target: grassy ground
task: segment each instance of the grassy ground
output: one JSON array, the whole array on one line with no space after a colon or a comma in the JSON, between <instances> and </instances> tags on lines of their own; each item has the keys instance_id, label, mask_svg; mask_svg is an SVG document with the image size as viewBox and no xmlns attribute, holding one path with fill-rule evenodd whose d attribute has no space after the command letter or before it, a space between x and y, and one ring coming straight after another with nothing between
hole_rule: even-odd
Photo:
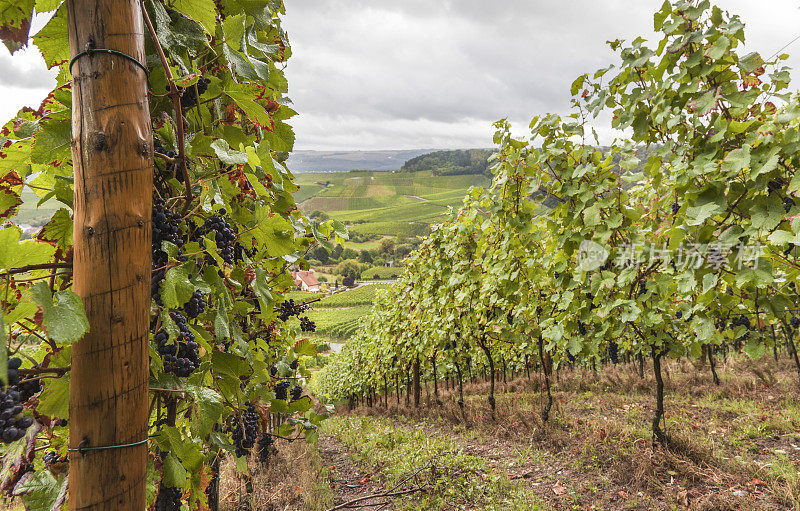
<instances>
[{"instance_id":1,"label":"grassy ground","mask_svg":"<svg viewBox=\"0 0 800 511\"><path fill-rule=\"evenodd\" d=\"M652 376L640 377L634 367L619 366L594 373L586 370L563 371L554 391L555 407L551 422L543 425L539 416L542 405L539 378L519 378L500 385L495 422L486 403L487 383L468 384L465 411L459 409L450 390L441 389L442 406L436 406L430 396L426 406L416 409L390 398L388 408L358 409L357 413L410 420L433 435L454 434L469 446L497 445L503 459L525 469L525 476L551 509L584 509L590 505L600 509L800 509L800 409L797 376L787 359L776 365L771 359L756 363L739 359L724 366L721 386L714 385L706 368L698 369L688 362L670 364L667 371L666 430L672 442L668 450L651 448L650 423L654 407Z\"/></svg>"},{"instance_id":2,"label":"grassy ground","mask_svg":"<svg viewBox=\"0 0 800 511\"><path fill-rule=\"evenodd\" d=\"M633 365L620 365L597 370L561 370L554 386L555 405L549 423L543 423L540 414L542 402L540 379L536 373L498 381L496 418L492 420L486 397L488 383L481 381L465 384L465 408L460 410L451 384L440 382L438 404L431 383L424 389L422 407L408 405L405 394L389 396L388 404L351 410L338 406L336 416L324 424L318 445L310 447L311 458L320 460L295 477L290 469L282 473L292 481L306 481L294 487L295 497L278 506L257 509L324 509L303 501L302 495L324 495L326 509L360 498L364 509L425 510L455 509L634 510L800 510L800 409L797 375L789 360L764 359L756 363L740 357L720 366L721 386L714 385L707 366L697 367L685 360L668 363L665 369L667 429L671 442L668 449L652 446L649 426L653 410L653 377L646 371L643 379ZM281 480L270 481L271 488L280 488ZM385 497L402 490L409 493Z\"/></svg>"}]
</instances>

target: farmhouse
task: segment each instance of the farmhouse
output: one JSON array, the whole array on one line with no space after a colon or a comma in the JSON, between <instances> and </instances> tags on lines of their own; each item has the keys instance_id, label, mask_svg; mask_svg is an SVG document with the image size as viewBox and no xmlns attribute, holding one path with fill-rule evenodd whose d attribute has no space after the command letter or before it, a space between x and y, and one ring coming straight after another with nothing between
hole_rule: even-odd
<instances>
[{"instance_id":1,"label":"farmhouse","mask_svg":"<svg viewBox=\"0 0 800 511\"><path fill-rule=\"evenodd\" d=\"M314 270L310 270L308 271L299 271L291 272L291 275L298 289L302 291L313 292L320 292L320 284L314 275Z\"/></svg>"}]
</instances>

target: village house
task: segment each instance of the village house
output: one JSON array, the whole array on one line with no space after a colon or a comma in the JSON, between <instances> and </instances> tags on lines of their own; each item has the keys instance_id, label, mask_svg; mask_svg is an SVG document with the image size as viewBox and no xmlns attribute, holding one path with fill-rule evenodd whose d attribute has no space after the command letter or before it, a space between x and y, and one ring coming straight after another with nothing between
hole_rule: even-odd
<instances>
[{"instance_id":1,"label":"village house","mask_svg":"<svg viewBox=\"0 0 800 511\"><path fill-rule=\"evenodd\" d=\"M320 284L314 275L314 270L310 270L308 271L299 271L291 272L292 277L298 290L310 292L321 292Z\"/></svg>"}]
</instances>

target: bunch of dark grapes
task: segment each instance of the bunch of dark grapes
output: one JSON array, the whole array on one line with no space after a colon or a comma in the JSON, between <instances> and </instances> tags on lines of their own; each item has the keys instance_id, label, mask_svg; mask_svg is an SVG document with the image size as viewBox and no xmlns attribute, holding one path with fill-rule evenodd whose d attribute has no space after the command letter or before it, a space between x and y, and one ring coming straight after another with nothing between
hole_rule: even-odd
<instances>
[{"instance_id":1,"label":"bunch of dark grapes","mask_svg":"<svg viewBox=\"0 0 800 511\"><path fill-rule=\"evenodd\" d=\"M33 419L29 417L25 417L21 416L23 409L22 405L31 395L23 395L18 388L19 380L18 370L21 365L21 359L14 357L8 360L7 380L9 385L5 392L0 392L0 428L2 428L2 442L9 443L22 439L25 435L27 430L33 423Z\"/></svg>"},{"instance_id":2,"label":"bunch of dark grapes","mask_svg":"<svg viewBox=\"0 0 800 511\"><path fill-rule=\"evenodd\" d=\"M614 364L619 364L619 350L618 345L615 341L611 340L608 346L608 356L610 360Z\"/></svg>"},{"instance_id":3,"label":"bunch of dark grapes","mask_svg":"<svg viewBox=\"0 0 800 511\"><path fill-rule=\"evenodd\" d=\"M295 401L300 399L302 397L302 393L303 389L300 385L296 385L291 389L290 393L291 397L291 401Z\"/></svg>"},{"instance_id":4,"label":"bunch of dark grapes","mask_svg":"<svg viewBox=\"0 0 800 511\"><path fill-rule=\"evenodd\" d=\"M304 332L315 332L316 328L316 326L315 322L311 320L310 320L307 316L300 319L301 323L301 330Z\"/></svg>"},{"instance_id":5,"label":"bunch of dark grapes","mask_svg":"<svg viewBox=\"0 0 800 511\"><path fill-rule=\"evenodd\" d=\"M174 151L168 150L164 148L159 138L154 137L154 153L160 154L169 158L174 159L177 155ZM177 167L175 163L166 162L165 164L166 174L168 178L174 177Z\"/></svg>"},{"instance_id":6,"label":"bunch of dark grapes","mask_svg":"<svg viewBox=\"0 0 800 511\"><path fill-rule=\"evenodd\" d=\"M192 108L198 104L198 97L205 93L211 80L207 78L200 78L196 84L188 87L187 88L177 87L182 92L181 99L181 104L182 108L188 109ZM170 89L168 85L167 89L168 93Z\"/></svg>"},{"instance_id":7,"label":"bunch of dark grapes","mask_svg":"<svg viewBox=\"0 0 800 511\"><path fill-rule=\"evenodd\" d=\"M174 487L167 487L162 484L160 486L156 500L154 510L157 511L180 511L182 506L181 497L182 499L182 492L178 489Z\"/></svg>"},{"instance_id":8,"label":"bunch of dark grapes","mask_svg":"<svg viewBox=\"0 0 800 511\"><path fill-rule=\"evenodd\" d=\"M293 359L289 365L289 366L292 371L296 371L299 363L298 359Z\"/></svg>"},{"instance_id":9,"label":"bunch of dark grapes","mask_svg":"<svg viewBox=\"0 0 800 511\"><path fill-rule=\"evenodd\" d=\"M585 325L583 322L579 322L578 326L579 334L581 335L585 335L587 334L587 330Z\"/></svg>"},{"instance_id":10,"label":"bunch of dark grapes","mask_svg":"<svg viewBox=\"0 0 800 511\"><path fill-rule=\"evenodd\" d=\"M258 455L260 463L266 463L273 449L273 439L271 435L267 434L262 434L258 441Z\"/></svg>"},{"instance_id":11,"label":"bunch of dark grapes","mask_svg":"<svg viewBox=\"0 0 800 511\"><path fill-rule=\"evenodd\" d=\"M792 328L797 329L800 325L800 319L796 316L792 316L790 319L790 324Z\"/></svg>"},{"instance_id":12,"label":"bunch of dark grapes","mask_svg":"<svg viewBox=\"0 0 800 511\"><path fill-rule=\"evenodd\" d=\"M235 225L231 226L223 216L227 212L223 209L219 211L220 215L216 215L207 218L201 231L205 234L213 232L218 254L223 260L229 264L233 264L237 257L237 253L236 246L239 245L237 239L238 230Z\"/></svg>"},{"instance_id":13,"label":"bunch of dark grapes","mask_svg":"<svg viewBox=\"0 0 800 511\"><path fill-rule=\"evenodd\" d=\"M784 196L783 198L784 208L786 213L789 213L792 207L796 204L794 200L790 197L788 196Z\"/></svg>"},{"instance_id":14,"label":"bunch of dark grapes","mask_svg":"<svg viewBox=\"0 0 800 511\"><path fill-rule=\"evenodd\" d=\"M42 458L43 462L47 465L64 462L67 460L65 459L61 459L56 451L48 451Z\"/></svg>"},{"instance_id":15,"label":"bunch of dark grapes","mask_svg":"<svg viewBox=\"0 0 800 511\"><path fill-rule=\"evenodd\" d=\"M207 304L204 299L202 291L196 290L192 295L188 302L184 306L184 310L189 318L195 318L204 312Z\"/></svg>"},{"instance_id":16,"label":"bunch of dark grapes","mask_svg":"<svg viewBox=\"0 0 800 511\"><path fill-rule=\"evenodd\" d=\"M155 334L154 339L158 347L158 352L162 356L165 372L172 373L179 377L186 377L193 373L200 365L198 345L195 341L195 337L186 324L186 319L179 311L173 311L169 315L179 328L180 333L175 343L170 342L166 331L162 330Z\"/></svg>"},{"instance_id":17,"label":"bunch of dark grapes","mask_svg":"<svg viewBox=\"0 0 800 511\"><path fill-rule=\"evenodd\" d=\"M290 385L289 381L285 380L281 380L276 384L273 389L277 399L286 401L288 396L288 392Z\"/></svg>"},{"instance_id":18,"label":"bunch of dark grapes","mask_svg":"<svg viewBox=\"0 0 800 511\"><path fill-rule=\"evenodd\" d=\"M161 281L165 278L166 271L165 267L170 259L168 255L162 248L162 241L168 241L180 247L186 242L180 232L180 225L182 221L181 215L167 208L164 199L156 198L153 203L152 218L152 266L153 270L151 280L151 295L160 306L161 302L159 290Z\"/></svg>"},{"instance_id":19,"label":"bunch of dark grapes","mask_svg":"<svg viewBox=\"0 0 800 511\"><path fill-rule=\"evenodd\" d=\"M255 445L259 432L260 418L253 404L248 404L248 410L238 416L233 416L232 433L232 438L235 444L237 457L246 456Z\"/></svg>"},{"instance_id":20,"label":"bunch of dark grapes","mask_svg":"<svg viewBox=\"0 0 800 511\"><path fill-rule=\"evenodd\" d=\"M742 326L747 329L751 329L751 323L749 318L745 315L738 315L733 318L731 322L731 327Z\"/></svg>"},{"instance_id":21,"label":"bunch of dark grapes","mask_svg":"<svg viewBox=\"0 0 800 511\"><path fill-rule=\"evenodd\" d=\"M281 321L287 321L290 317L294 316L298 316L308 308L307 304L301 304L295 303L294 299L289 299L281 303L278 316Z\"/></svg>"}]
</instances>

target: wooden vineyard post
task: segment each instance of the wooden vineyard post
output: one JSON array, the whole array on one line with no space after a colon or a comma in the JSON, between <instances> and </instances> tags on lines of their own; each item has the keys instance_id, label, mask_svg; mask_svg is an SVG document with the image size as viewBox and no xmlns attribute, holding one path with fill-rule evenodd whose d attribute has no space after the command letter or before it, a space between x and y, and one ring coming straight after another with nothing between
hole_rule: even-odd
<instances>
[{"instance_id":1,"label":"wooden vineyard post","mask_svg":"<svg viewBox=\"0 0 800 511\"><path fill-rule=\"evenodd\" d=\"M145 484L147 455L148 419L148 341L151 262L151 219L153 161L146 72L137 64L145 62L143 28L138 0L69 0L67 7L70 54L72 58L72 150L75 184L74 219L74 291L82 298L91 330L82 340L73 344L69 404L70 449L69 466L69 509L142 511L145 507Z\"/></svg>"}]
</instances>

